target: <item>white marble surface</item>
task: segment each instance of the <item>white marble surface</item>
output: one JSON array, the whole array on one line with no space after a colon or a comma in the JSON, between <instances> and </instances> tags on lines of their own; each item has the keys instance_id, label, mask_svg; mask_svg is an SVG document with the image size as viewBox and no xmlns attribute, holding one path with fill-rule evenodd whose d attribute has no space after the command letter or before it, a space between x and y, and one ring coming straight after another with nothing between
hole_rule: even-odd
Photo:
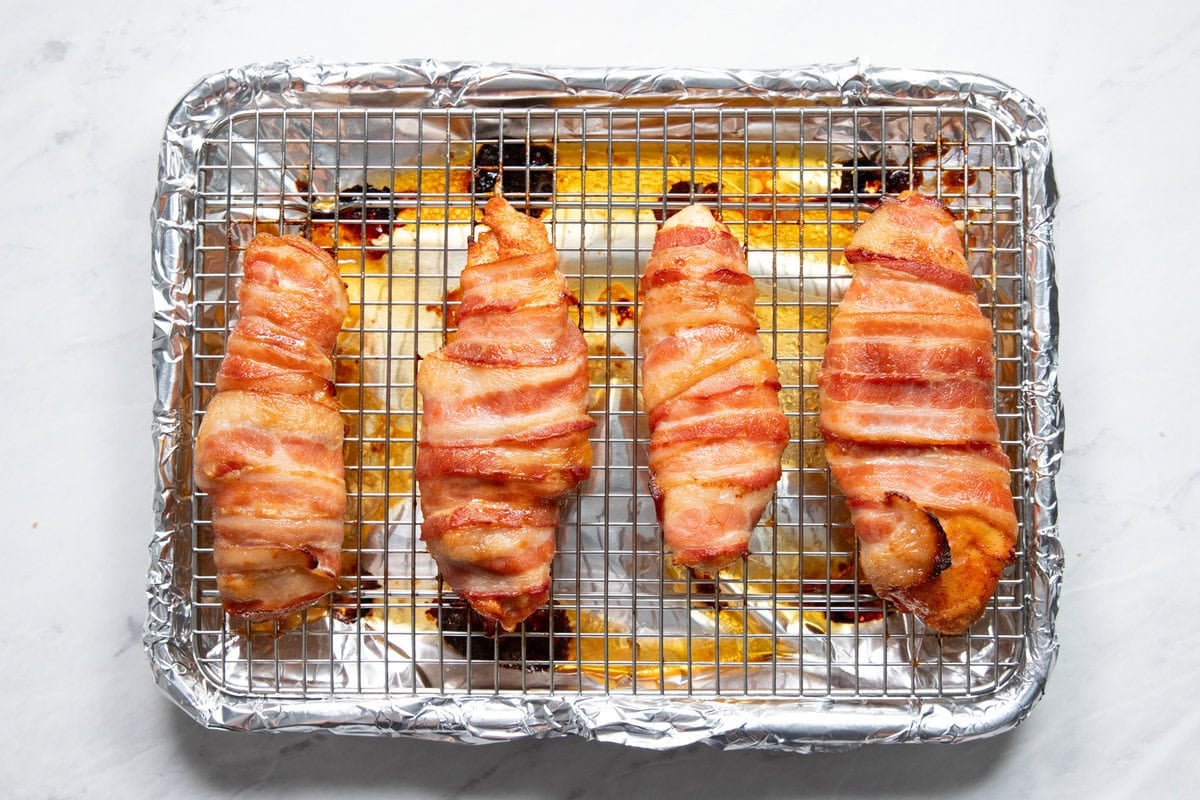
<instances>
[{"instance_id":1,"label":"white marble surface","mask_svg":"<svg viewBox=\"0 0 1200 800\"><path fill-rule=\"evenodd\" d=\"M0 628L1 797L459 797L708 796L721 797L1082 797L1183 796L1200 785L1200 761L1189 755L1200 732L1193 696L1200 681L1193 586L1200 498L1196 355L1200 274L1189 249L1200 169L1196 139L1200 126L1200 10L1188 1L923 4L917 12L864 3L788 9L788 4L609 2L572 12L568 4L372 3L194 3L184 12L164 3L68 2L7 4L0 32L0 197L5 285L0 297L0 384L5 392L0 427L0 528L5 538L3 593L10 621ZM600 65L704 64L763 67L867 57L874 63L978 71L1019 87L1048 108L1060 191L1057 248L1068 438L1059 491L1067 567L1059 621L1062 653L1044 699L1014 733L962 746L874 747L847 754L808 756L689 748L663 754L571 739L479 747L310 735L250 736L204 732L166 701L152 682L140 643L152 495L149 220L162 122L175 101L201 77L226 67L299 55L331 60L381 60L409 57Z\"/></svg>"}]
</instances>

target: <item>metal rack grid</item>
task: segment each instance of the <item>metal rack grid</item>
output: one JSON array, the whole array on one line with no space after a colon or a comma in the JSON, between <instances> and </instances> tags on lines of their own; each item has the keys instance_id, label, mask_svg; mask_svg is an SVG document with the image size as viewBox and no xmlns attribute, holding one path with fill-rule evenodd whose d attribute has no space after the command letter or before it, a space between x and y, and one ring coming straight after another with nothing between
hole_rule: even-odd
<instances>
[{"instance_id":1,"label":"metal rack grid","mask_svg":"<svg viewBox=\"0 0 1200 800\"><path fill-rule=\"evenodd\" d=\"M260 229L329 236L356 306L338 344L338 388L348 426L347 475L351 487L346 580L328 609L264 630L224 617L216 591L207 497L192 493L192 646L203 673L226 694L278 698L445 693L618 694L760 698L982 697L999 690L1023 662L1030 502L1025 493L1023 384L1029 370L1021 342L1025 311L1020 158L1009 130L980 110L912 107L817 109L575 109L255 111L236 115L208 134L199 166L190 403L191 431L198 430L235 311L241 247ZM815 368L843 277L812 273L811 265L838 261L838 232L850 231L889 184L915 182L932 193L959 213L983 311L994 321L1000 434L1011 459L1021 530L1014 565L1006 572L983 620L963 637L933 637L856 582L849 516L822 462L815 424ZM440 346L453 322L455 269L465 258L465 234L484 199L470 183L481 164L481 145L548 145L556 155L554 165L505 164L497 175L553 176L555 191L509 196L542 214L559 244L563 272L579 291L579 321L592 346L594 473L563 511L549 615L513 633L489 639L443 584L420 542L412 464L421 416L413 384L418 356ZM664 556L645 480L646 427L636 404L636 278L652 247L654 218L694 198L712 203L768 269L759 278L763 341L780 368L792 437L778 492L752 542L752 558L710 581L678 573ZM312 211L349 207L358 218L327 224ZM799 215L820 244L797 237ZM400 186L409 181L410 191L372 192L368 185Z\"/></svg>"}]
</instances>

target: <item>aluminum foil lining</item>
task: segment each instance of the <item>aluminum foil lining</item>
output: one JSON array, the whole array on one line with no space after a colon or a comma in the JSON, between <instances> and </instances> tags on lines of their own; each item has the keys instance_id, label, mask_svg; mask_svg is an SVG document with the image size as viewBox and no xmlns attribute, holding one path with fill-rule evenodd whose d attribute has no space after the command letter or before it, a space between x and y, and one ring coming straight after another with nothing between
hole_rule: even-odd
<instances>
[{"instance_id":1,"label":"aluminum foil lining","mask_svg":"<svg viewBox=\"0 0 1200 800\"><path fill-rule=\"evenodd\" d=\"M186 95L167 120L152 218L156 479L144 644L157 681L167 695L203 725L236 730L330 729L342 733L405 735L472 742L571 734L660 750L692 743L802 751L844 749L878 741L956 741L994 734L1019 723L1041 695L1058 650L1054 627L1063 562L1058 532L1055 478L1062 451L1064 420L1057 384L1058 320L1052 244L1056 194L1045 113L1028 98L1002 83L976 75L871 67L861 62L771 71L575 69L422 62L329 65L297 61L236 69L207 78ZM585 672L557 682L541 673L499 671L492 659L446 665L441 640L418 637L401 624L364 638L361 623L326 619L327 637L306 638L304 654L281 652L277 639L263 659L250 638L196 636L203 624L192 578L196 565L190 462L194 393L191 357L203 288L197 278L211 229L196 219L206 145L213 131L241 113L336 109L562 109L765 109L791 107L855 109L970 109L1003 131L1011 157L1011 186L984 189L1013 198L1005 213L1016 231L1020 291L1013 319L1025 354L1014 410L1021 444L1023 556L1013 614L995 615L982 634L956 644L921 635L903 615L854 624L872 636L803 637L803 614L780 620L767 605L745 611L767 619L773 644L792 639L810 661L839 663L849 650L854 671L824 670L822 691L784 657L756 664L743 652L740 669L714 669L681 685L659 675L658 692L615 689ZM373 574L418 575L436 571L415 540L416 506L399 502L367 536L384 542L364 567ZM397 229L378 246L390 250L393 269L454 279L468 228L434 227L440 239L414 241L409 229ZM240 186L224 185L230 202L204 205L206 215L218 208L233 240L244 234L245 214L284 222L310 212L283 199L302 194L286 168L252 169L254 196L280 196L277 208L239 208ZM751 269L766 269L779 288L835 303L849 277L833 263L788 262L785 253L750 248ZM612 269L613 243L590 238L586 224L558 245L561 252ZM798 503L777 505L776 525L828 531L831 519ZM661 638L700 623L686 606L675 619L664 602L659 618L622 622L651 625ZM605 575L571 575L577 583L638 581L638 569L616 559ZM605 421L634 426L629 397L610 390ZM946 673L970 673L975 689L958 695L937 691ZM393 371L413 345L401 336L381 335ZM606 514L605 500L585 497L572 512L576 521ZM631 510L632 533L654 526L652 506ZM597 457L630 466L628 481L635 481L636 453L602 452ZM253 692L256 669L272 671L276 692ZM376 671L382 691L362 693L363 670ZM624 353L634 352L630 330L616 330L615 341ZM569 208L551 208L548 221L571 222ZM599 435L604 442L633 440L632 430ZM722 678L743 688L741 694L720 692ZM804 497L805 488L781 486L783 496ZM368 180L374 156L363 155L362 178ZM1003 676L988 671L988 661L1009 665ZM603 215L593 230L619 230ZM432 686L421 677L437 665L439 677ZM934 670L911 667L922 660L937 663ZM772 546L759 532L755 551ZM389 384L387 374L370 376L372 383ZM622 491L618 471L608 489ZM830 156L839 132L829 130ZM336 636L342 626L361 635ZM969 172L973 164L946 164ZM398 159L393 145L384 162Z\"/></svg>"}]
</instances>

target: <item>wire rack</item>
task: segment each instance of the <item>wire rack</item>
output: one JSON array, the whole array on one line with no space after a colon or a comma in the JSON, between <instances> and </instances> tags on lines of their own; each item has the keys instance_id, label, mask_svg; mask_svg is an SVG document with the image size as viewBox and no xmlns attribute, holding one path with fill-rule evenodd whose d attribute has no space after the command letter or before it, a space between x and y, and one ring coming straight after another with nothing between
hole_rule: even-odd
<instances>
[{"instance_id":1,"label":"wire rack","mask_svg":"<svg viewBox=\"0 0 1200 800\"><path fill-rule=\"evenodd\" d=\"M972 108L888 108L275 110L238 113L209 132L201 151L194 215L197 224L187 421L198 431L235 313L241 250L257 231L306 234L336 254L354 306L337 345L337 386L347 427L346 464L350 495L344 581L327 606L267 628L229 619L221 611L216 585L208 499L192 485L191 592L194 656L208 680L229 695L287 699L465 693L658 695L734 698L971 698L997 692L1023 663L1031 504L1026 493L1022 387L1030 370L1021 344L1027 292L1022 264L1022 174L1012 134L993 118ZM993 322L997 360L996 400L1002 441L1011 459L1020 530L1017 552L982 620L965 635L938 638L858 583L849 514L827 471L816 426L816 373L832 313L846 284L841 246L882 194L911 187L940 198L963 220L963 235L984 312ZM414 387L417 362L453 332L457 279L473 221L495 188L547 222L579 302L577 319L589 342L595 458L592 476L565 504L548 608L512 634L489 635L439 577L419 538L418 489L412 472L421 411ZM776 495L751 543L752 555L711 581L681 572L664 554L646 481L647 430L637 402L636 283L660 219L693 199L711 204L745 245L758 285L762 341L781 369L783 405L793 432Z\"/></svg>"}]
</instances>

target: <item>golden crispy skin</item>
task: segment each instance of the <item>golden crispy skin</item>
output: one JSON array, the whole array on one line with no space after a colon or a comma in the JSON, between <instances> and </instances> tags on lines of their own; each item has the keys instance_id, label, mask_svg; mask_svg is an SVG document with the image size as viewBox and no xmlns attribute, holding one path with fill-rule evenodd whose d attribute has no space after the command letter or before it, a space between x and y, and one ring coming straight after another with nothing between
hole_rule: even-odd
<instances>
[{"instance_id":1,"label":"golden crispy skin","mask_svg":"<svg viewBox=\"0 0 1200 800\"><path fill-rule=\"evenodd\" d=\"M301 237L260 234L248 246L244 259L244 278L239 290L239 318L232 331L216 382L217 393L207 407L196 441L194 473L197 487L210 495L218 586L226 612L255 621L278 619L315 602L335 587L339 570L346 499L343 456L343 423L333 391L331 353L349 304L335 264L327 254Z\"/></svg>"},{"instance_id":2,"label":"golden crispy skin","mask_svg":"<svg viewBox=\"0 0 1200 800\"><path fill-rule=\"evenodd\" d=\"M749 540L781 475L780 458L790 433L778 399L780 385L775 364L763 354L754 311L755 289L741 249L728 230L704 207L696 204L669 218L657 235L650 260L639 286L642 303L639 334L642 363L641 393L649 419L651 487L665 539L677 563L710 575L747 553Z\"/></svg>"},{"instance_id":3,"label":"golden crispy skin","mask_svg":"<svg viewBox=\"0 0 1200 800\"><path fill-rule=\"evenodd\" d=\"M581 331L571 318L572 300L543 223L518 212L500 197L488 201L482 222L489 228L469 248L467 265L461 276L462 295L457 335L451 343L422 359L416 382L424 407L416 467L423 515L422 537L447 583L482 615L511 631L548 598L561 498L589 474L592 456L589 438L587 348Z\"/></svg>"},{"instance_id":4,"label":"golden crispy skin","mask_svg":"<svg viewBox=\"0 0 1200 800\"><path fill-rule=\"evenodd\" d=\"M941 633L960 633L980 617L1014 551L1017 531L1008 460L1000 446L993 401L994 375L991 325L981 313L952 214L934 200L906 192L897 200L885 201L857 231L845 254L855 269L853 281L834 318L819 380L820 422L831 472L849 503L859 545L859 566L876 591Z\"/></svg>"}]
</instances>

